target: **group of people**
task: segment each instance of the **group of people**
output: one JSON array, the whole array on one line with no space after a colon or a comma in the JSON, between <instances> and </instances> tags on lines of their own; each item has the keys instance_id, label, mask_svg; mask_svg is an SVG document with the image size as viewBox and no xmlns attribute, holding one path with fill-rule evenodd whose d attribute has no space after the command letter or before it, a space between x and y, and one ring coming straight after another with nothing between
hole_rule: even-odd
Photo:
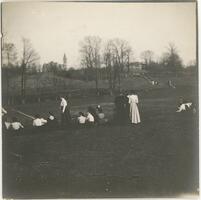
<instances>
[{"instance_id":1,"label":"group of people","mask_svg":"<svg viewBox=\"0 0 201 200\"><path fill-rule=\"evenodd\" d=\"M133 91L128 92L130 93L120 93L120 95L115 98L115 119L120 123L125 123L130 122L133 124L139 124L141 121L138 106L139 101L138 99L138 95Z\"/></svg>"},{"instance_id":2,"label":"group of people","mask_svg":"<svg viewBox=\"0 0 201 200\"><path fill-rule=\"evenodd\" d=\"M88 126L92 126L96 124L103 124L107 122L108 120L105 116L104 111L103 113L103 108L99 105L98 104L96 108L89 106L85 115L83 112L79 112L77 116L76 117L72 117L70 113L69 106L67 101L65 98L61 97L60 107L61 117L60 125L64 128L68 128L80 126L81 127ZM32 123L32 127L36 130L45 129L51 129L58 128L59 124L58 120L52 112L49 112L49 115L47 119L45 119L38 114L37 114L33 117L29 116L33 119ZM6 110L2 108L2 112L3 124L5 130L10 130L16 132L21 130L25 128L24 127L21 122L16 118L18 117L13 117L11 122L4 116L8 115Z\"/></svg>"},{"instance_id":3,"label":"group of people","mask_svg":"<svg viewBox=\"0 0 201 200\"><path fill-rule=\"evenodd\" d=\"M71 126L72 124L77 125L81 125L81 126L85 125L89 126L95 124L102 124L108 121L107 120L105 117L105 115L101 106L99 105L95 108L91 106L89 107L88 108L87 112L85 115L83 112L79 112L78 117L73 119L72 118L69 109L67 100L63 97L61 97L60 110L61 108L61 125L64 126Z\"/></svg>"},{"instance_id":4,"label":"group of people","mask_svg":"<svg viewBox=\"0 0 201 200\"><path fill-rule=\"evenodd\" d=\"M89 106L86 113L80 111L76 117L72 117L70 113L68 102L64 97L60 97L61 102L60 103L61 120L60 123L61 127L78 127L76 126L82 127L86 126L86 127L95 125L96 124L103 124L108 122L108 120L105 116L105 112L104 114L103 109L99 104L95 107ZM139 124L141 121L140 115L138 107L139 100L138 99L138 95L133 91L128 92L130 93L122 92L115 98L114 104L115 102L114 122L120 124L124 124L128 123L135 124ZM49 112L49 115L47 119L42 118L39 114L36 114L35 117L32 117L33 121L32 122L32 127L39 129L44 128L58 128L59 124L58 120L52 112ZM24 129L24 127L20 121L15 117L13 117L11 123L7 119L7 111L2 107L2 111L3 127L7 130L18 131ZM191 102L187 102L180 96L178 108L177 112L192 111L194 115L196 111L194 104Z\"/></svg>"},{"instance_id":5,"label":"group of people","mask_svg":"<svg viewBox=\"0 0 201 200\"><path fill-rule=\"evenodd\" d=\"M39 114L36 114L34 119L33 117L32 127L33 126L35 128L40 128L45 126L48 127L56 127L58 124L56 119L54 115L50 112L49 111L49 115L47 119L42 118ZM11 122L5 117L3 117L3 116L7 114L7 112L3 114L2 115L3 121L4 121L3 126L4 129L12 131L19 131L23 129L24 129L24 127L20 121L17 117L12 117L12 121Z\"/></svg>"}]
</instances>

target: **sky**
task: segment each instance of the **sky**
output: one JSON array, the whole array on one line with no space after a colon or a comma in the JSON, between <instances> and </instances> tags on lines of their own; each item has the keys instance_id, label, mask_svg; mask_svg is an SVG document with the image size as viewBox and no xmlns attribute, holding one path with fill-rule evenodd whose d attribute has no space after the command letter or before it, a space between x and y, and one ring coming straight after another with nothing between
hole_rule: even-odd
<instances>
[{"instance_id":1,"label":"sky","mask_svg":"<svg viewBox=\"0 0 201 200\"><path fill-rule=\"evenodd\" d=\"M163 53L167 51L168 43L175 43L179 54L183 60L185 65L196 59L196 4L191 2L185 3L86 3L54 2L5 2L2 7L2 30L5 42L11 42L15 44L20 58L22 46L22 37L29 38L33 46L40 56L40 64L54 61L62 64L64 52L67 57L68 67L78 67L80 64L80 43L85 36L97 36L101 37L103 47L107 40L115 38L120 38L128 41L132 48L134 53L135 60L140 61L140 55L143 50L152 50L155 55L155 59L158 59Z\"/></svg>"}]
</instances>

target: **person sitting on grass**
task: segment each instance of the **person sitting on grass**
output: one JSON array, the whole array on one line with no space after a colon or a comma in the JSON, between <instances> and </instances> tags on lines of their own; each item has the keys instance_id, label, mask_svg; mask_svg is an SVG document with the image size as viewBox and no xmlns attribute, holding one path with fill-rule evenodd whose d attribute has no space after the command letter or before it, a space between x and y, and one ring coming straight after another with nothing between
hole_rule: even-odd
<instances>
[{"instance_id":1,"label":"person sitting on grass","mask_svg":"<svg viewBox=\"0 0 201 200\"><path fill-rule=\"evenodd\" d=\"M7 116L4 120L4 124L3 129L5 130L9 130L11 126L11 122L9 122Z\"/></svg>"},{"instance_id":2,"label":"person sitting on grass","mask_svg":"<svg viewBox=\"0 0 201 200\"><path fill-rule=\"evenodd\" d=\"M2 116L3 116L7 114L7 112L2 106Z\"/></svg>"},{"instance_id":3,"label":"person sitting on grass","mask_svg":"<svg viewBox=\"0 0 201 200\"><path fill-rule=\"evenodd\" d=\"M89 125L89 126L94 124L95 120L93 116L90 112L87 112L86 120L86 124Z\"/></svg>"},{"instance_id":4,"label":"person sitting on grass","mask_svg":"<svg viewBox=\"0 0 201 200\"><path fill-rule=\"evenodd\" d=\"M12 122L10 126L11 128L11 130L16 131L18 131L24 128L24 126L20 123L16 117L13 117L12 120Z\"/></svg>"},{"instance_id":5,"label":"person sitting on grass","mask_svg":"<svg viewBox=\"0 0 201 200\"><path fill-rule=\"evenodd\" d=\"M104 119L105 117L105 113L104 115L103 110L101 106L99 104L96 108L98 112L98 115L99 119Z\"/></svg>"},{"instance_id":6,"label":"person sitting on grass","mask_svg":"<svg viewBox=\"0 0 201 200\"><path fill-rule=\"evenodd\" d=\"M79 114L77 118L76 117L76 121L75 126L82 127L84 127L85 126L87 122L86 123L87 119L84 114L83 112L79 112Z\"/></svg>"},{"instance_id":7,"label":"person sitting on grass","mask_svg":"<svg viewBox=\"0 0 201 200\"><path fill-rule=\"evenodd\" d=\"M108 121L105 117L105 115L101 106L99 104L96 109L97 109L99 120L99 124L102 124Z\"/></svg>"},{"instance_id":8,"label":"person sitting on grass","mask_svg":"<svg viewBox=\"0 0 201 200\"><path fill-rule=\"evenodd\" d=\"M99 118L96 112L96 109L90 106L89 108L88 106L88 112L92 115L94 119L94 123L99 123Z\"/></svg>"},{"instance_id":9,"label":"person sitting on grass","mask_svg":"<svg viewBox=\"0 0 201 200\"><path fill-rule=\"evenodd\" d=\"M47 122L47 120L46 120L42 118L41 118L39 114L37 114L36 113L35 118L33 121L33 126L36 127L40 127L44 126Z\"/></svg>"},{"instance_id":10,"label":"person sitting on grass","mask_svg":"<svg viewBox=\"0 0 201 200\"><path fill-rule=\"evenodd\" d=\"M79 112L79 116L77 117L78 125L82 125L81 126L86 123L86 117L85 117L83 112Z\"/></svg>"}]
</instances>

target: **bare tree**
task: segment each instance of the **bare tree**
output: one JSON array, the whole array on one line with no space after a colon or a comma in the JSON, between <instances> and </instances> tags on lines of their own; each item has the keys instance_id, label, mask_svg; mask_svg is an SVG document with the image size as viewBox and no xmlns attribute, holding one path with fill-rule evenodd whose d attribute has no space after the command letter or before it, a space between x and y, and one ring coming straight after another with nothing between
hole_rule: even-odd
<instances>
[{"instance_id":1,"label":"bare tree","mask_svg":"<svg viewBox=\"0 0 201 200\"><path fill-rule=\"evenodd\" d=\"M25 97L26 81L26 73L27 67L28 67L33 64L38 62L39 60L39 56L35 51L33 48L31 43L29 39L24 38L22 39L23 47L23 51L21 63L21 92L22 100L23 104L25 101Z\"/></svg>"},{"instance_id":2,"label":"bare tree","mask_svg":"<svg viewBox=\"0 0 201 200\"><path fill-rule=\"evenodd\" d=\"M5 43L3 44L2 53L2 60L3 66L10 67L10 65L15 65L17 61L17 51L14 44L12 43Z\"/></svg>"},{"instance_id":3,"label":"bare tree","mask_svg":"<svg viewBox=\"0 0 201 200\"><path fill-rule=\"evenodd\" d=\"M118 39L109 40L106 46L105 53L106 57L110 58L110 63L112 63L113 67L113 74L114 72L113 79L114 79L113 82L115 84L117 78L118 80L119 91L121 88L121 77L125 70L125 67L127 67L127 72L129 72L130 62L130 58L132 50L127 41L120 39L116 38ZM109 65L107 64L106 64L107 66ZM108 62L108 59L107 60Z\"/></svg>"},{"instance_id":4,"label":"bare tree","mask_svg":"<svg viewBox=\"0 0 201 200\"><path fill-rule=\"evenodd\" d=\"M153 62L153 58L154 54L153 51L149 50L146 50L142 52L141 55L141 59L143 60L144 64L146 67L151 64L152 60Z\"/></svg>"},{"instance_id":5,"label":"bare tree","mask_svg":"<svg viewBox=\"0 0 201 200\"><path fill-rule=\"evenodd\" d=\"M113 47L111 42L109 41L106 45L105 50L104 48L104 53L103 57L104 61L107 71L107 76L109 84L110 93L112 94L112 90L115 89L115 80L113 76L114 76L114 60Z\"/></svg>"},{"instance_id":6,"label":"bare tree","mask_svg":"<svg viewBox=\"0 0 201 200\"><path fill-rule=\"evenodd\" d=\"M82 58L82 65L84 65L88 71L93 71L94 68L95 70L95 77L96 89L98 92L98 70L100 66L100 56L101 42L101 38L97 36L88 36L84 38L84 39L80 44L81 47L80 50Z\"/></svg>"},{"instance_id":7,"label":"bare tree","mask_svg":"<svg viewBox=\"0 0 201 200\"><path fill-rule=\"evenodd\" d=\"M167 70L174 72L176 72L182 68L182 61L178 53L178 51L174 43L169 43L168 47L167 48L167 52L164 53L162 59L162 63Z\"/></svg>"},{"instance_id":8,"label":"bare tree","mask_svg":"<svg viewBox=\"0 0 201 200\"><path fill-rule=\"evenodd\" d=\"M2 62L5 74L6 84L7 103L9 104L10 102L9 103L10 89L10 74L11 70L17 63L17 51L14 44L12 43L4 43L3 41L2 56Z\"/></svg>"}]
</instances>

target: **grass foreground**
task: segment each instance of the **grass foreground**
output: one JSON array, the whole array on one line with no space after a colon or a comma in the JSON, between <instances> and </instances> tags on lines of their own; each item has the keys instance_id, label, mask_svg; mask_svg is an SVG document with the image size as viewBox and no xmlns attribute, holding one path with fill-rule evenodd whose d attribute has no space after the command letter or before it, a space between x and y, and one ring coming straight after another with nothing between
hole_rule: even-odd
<instances>
[{"instance_id":1,"label":"grass foreground","mask_svg":"<svg viewBox=\"0 0 201 200\"><path fill-rule=\"evenodd\" d=\"M3 194L4 198L70 198L137 197L179 197L186 194L194 195L198 195L199 179L199 143L197 115L187 115L180 113L176 113L176 105L178 97L183 94L188 94L190 99L197 99L191 88L185 89L179 88L175 90L162 90L141 95L139 108L141 113L142 123L138 125L125 124L127 125L110 124L103 126L72 130L67 130L46 131L31 135L28 131L21 135L15 135L3 134ZM31 107L28 105L20 105L16 108L33 115L35 111L45 114L51 108L59 118L58 102L50 102L42 105L36 104ZM108 118L112 118L112 114L113 108L112 99L110 97L103 99L88 99L85 103L104 103L103 107ZM78 111L86 109L84 105L84 100L77 100L72 105L71 110L75 115ZM24 123L29 124L24 118Z\"/></svg>"}]
</instances>

